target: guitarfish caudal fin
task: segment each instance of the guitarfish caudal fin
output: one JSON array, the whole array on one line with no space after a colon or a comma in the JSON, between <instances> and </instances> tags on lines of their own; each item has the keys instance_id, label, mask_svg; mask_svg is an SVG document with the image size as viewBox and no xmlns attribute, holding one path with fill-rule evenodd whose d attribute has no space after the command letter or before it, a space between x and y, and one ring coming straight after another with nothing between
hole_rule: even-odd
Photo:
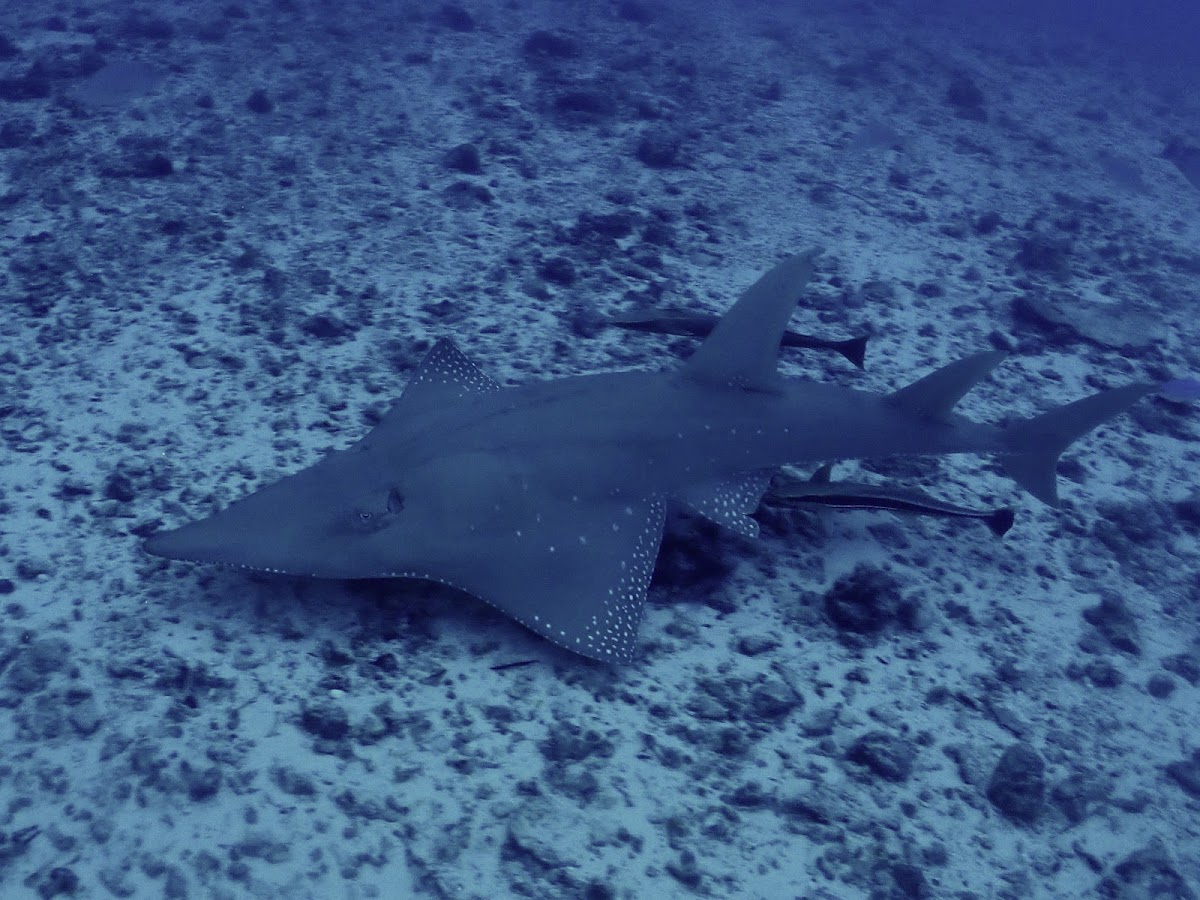
<instances>
[{"instance_id":1,"label":"guitarfish caudal fin","mask_svg":"<svg viewBox=\"0 0 1200 900\"><path fill-rule=\"evenodd\" d=\"M1161 391L1163 384L1137 383L1104 391L1024 421L1009 425L1005 430L1006 449L1001 453L1000 461L1006 472L1026 491L1051 506L1058 505L1055 469L1058 458L1069 445L1107 420L1123 412L1146 395ZM949 421L954 405L976 384L1005 359L1004 352L992 351L975 354L946 366L888 396L888 402L931 421Z\"/></svg>"},{"instance_id":2,"label":"guitarfish caudal fin","mask_svg":"<svg viewBox=\"0 0 1200 900\"><path fill-rule=\"evenodd\" d=\"M1122 412L1147 395L1160 390L1159 384L1140 383L1107 390L1060 407L1030 419L1010 425L1006 430L1009 440L1010 451L1002 455L1000 460L1006 472L1023 488L1050 506L1058 506L1055 467L1059 456L1069 445L1104 422Z\"/></svg>"}]
</instances>

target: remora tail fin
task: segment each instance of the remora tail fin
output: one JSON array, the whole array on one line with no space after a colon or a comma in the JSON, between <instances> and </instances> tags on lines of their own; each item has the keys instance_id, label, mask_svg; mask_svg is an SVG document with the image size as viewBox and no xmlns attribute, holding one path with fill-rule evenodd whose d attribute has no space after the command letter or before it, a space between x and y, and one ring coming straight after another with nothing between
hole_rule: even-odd
<instances>
[{"instance_id":1,"label":"remora tail fin","mask_svg":"<svg viewBox=\"0 0 1200 900\"><path fill-rule=\"evenodd\" d=\"M721 319L710 335L685 364L683 371L687 376L707 382L767 391L779 390L777 363L781 339L802 291L813 274L816 257L822 252L818 247L785 259L759 278Z\"/></svg>"},{"instance_id":2,"label":"remora tail fin","mask_svg":"<svg viewBox=\"0 0 1200 900\"><path fill-rule=\"evenodd\" d=\"M1049 505L1058 506L1055 468L1059 455L1072 443L1104 422L1124 411L1145 396L1158 390L1160 385L1141 383L1107 390L1057 408L1036 417L1011 425L1008 429L1010 451L999 459L1005 470L1022 488Z\"/></svg>"}]
</instances>

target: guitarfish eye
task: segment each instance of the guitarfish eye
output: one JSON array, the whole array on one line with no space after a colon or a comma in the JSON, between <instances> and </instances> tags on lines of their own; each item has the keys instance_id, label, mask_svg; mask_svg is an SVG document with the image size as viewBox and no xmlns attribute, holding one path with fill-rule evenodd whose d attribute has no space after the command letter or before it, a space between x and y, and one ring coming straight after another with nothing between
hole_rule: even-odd
<instances>
[{"instance_id":1,"label":"guitarfish eye","mask_svg":"<svg viewBox=\"0 0 1200 900\"><path fill-rule=\"evenodd\" d=\"M356 508L348 515L346 520L350 529L354 532L361 534L369 534L386 528L390 523L390 516L383 512L367 508Z\"/></svg>"}]
</instances>

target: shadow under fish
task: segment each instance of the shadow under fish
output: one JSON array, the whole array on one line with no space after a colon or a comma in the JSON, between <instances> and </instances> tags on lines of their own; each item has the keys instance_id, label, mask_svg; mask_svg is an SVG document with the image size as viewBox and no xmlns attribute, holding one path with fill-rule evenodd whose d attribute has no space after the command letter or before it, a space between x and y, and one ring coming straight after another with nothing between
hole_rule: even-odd
<instances>
[{"instance_id":1,"label":"shadow under fish","mask_svg":"<svg viewBox=\"0 0 1200 900\"><path fill-rule=\"evenodd\" d=\"M618 314L607 320L607 324L627 329L654 333L671 334L704 338L708 336L720 321L720 316L676 310L645 309ZM815 349L829 349L839 353L860 369L864 368L867 337L863 336L842 340L830 340L785 330L779 346Z\"/></svg>"},{"instance_id":2,"label":"shadow under fish","mask_svg":"<svg viewBox=\"0 0 1200 900\"><path fill-rule=\"evenodd\" d=\"M857 482L831 480L832 465L822 466L811 478L804 478L787 466L776 475L763 499L764 504L778 508L818 508L868 510L885 510L897 513L934 516L945 518L965 518L981 520L996 536L1003 536L1013 526L1015 515L1011 508L977 509L963 507L939 500L917 489Z\"/></svg>"}]
</instances>

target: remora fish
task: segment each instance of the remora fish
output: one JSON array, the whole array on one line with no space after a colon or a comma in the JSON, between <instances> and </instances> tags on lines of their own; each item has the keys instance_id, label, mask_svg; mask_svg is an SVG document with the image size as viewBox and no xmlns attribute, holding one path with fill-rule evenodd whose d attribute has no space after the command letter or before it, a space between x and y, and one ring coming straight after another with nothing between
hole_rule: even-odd
<instances>
[{"instance_id":1,"label":"remora fish","mask_svg":"<svg viewBox=\"0 0 1200 900\"><path fill-rule=\"evenodd\" d=\"M1003 353L987 352L961 359L890 395L783 377L776 371L781 337L819 252L814 250L781 261L746 291L687 362L672 370L593 374L501 387L445 339L434 346L391 411L362 440L199 521L148 537L144 549L162 557L322 578L420 578L441 582L483 599L533 630L576 653L610 662L632 658L668 503L682 504L745 536L758 535L754 512L779 465L911 454L994 453L1017 483L1048 504L1056 504L1055 460L1068 445L1159 386L1139 383L1113 388L1006 427L976 423L952 412L959 399L1003 360Z\"/></svg>"},{"instance_id":2,"label":"remora fish","mask_svg":"<svg viewBox=\"0 0 1200 900\"><path fill-rule=\"evenodd\" d=\"M672 334L704 338L708 336L720 321L720 316L676 310L658 310L648 309L631 311L615 315L607 320L608 324L632 330L656 333ZM785 330L781 339L781 346L816 349L831 349L839 353L860 369L864 368L867 337L863 336L842 340L830 340Z\"/></svg>"},{"instance_id":3,"label":"remora fish","mask_svg":"<svg viewBox=\"0 0 1200 900\"><path fill-rule=\"evenodd\" d=\"M804 478L787 467L775 476L763 500L764 505L780 507L820 507L842 509L874 509L902 513L954 518L980 519L996 536L1003 536L1012 527L1015 516L1011 507L988 510L966 508L941 501L917 489L896 486L831 480L832 465L822 466L811 478Z\"/></svg>"}]
</instances>

